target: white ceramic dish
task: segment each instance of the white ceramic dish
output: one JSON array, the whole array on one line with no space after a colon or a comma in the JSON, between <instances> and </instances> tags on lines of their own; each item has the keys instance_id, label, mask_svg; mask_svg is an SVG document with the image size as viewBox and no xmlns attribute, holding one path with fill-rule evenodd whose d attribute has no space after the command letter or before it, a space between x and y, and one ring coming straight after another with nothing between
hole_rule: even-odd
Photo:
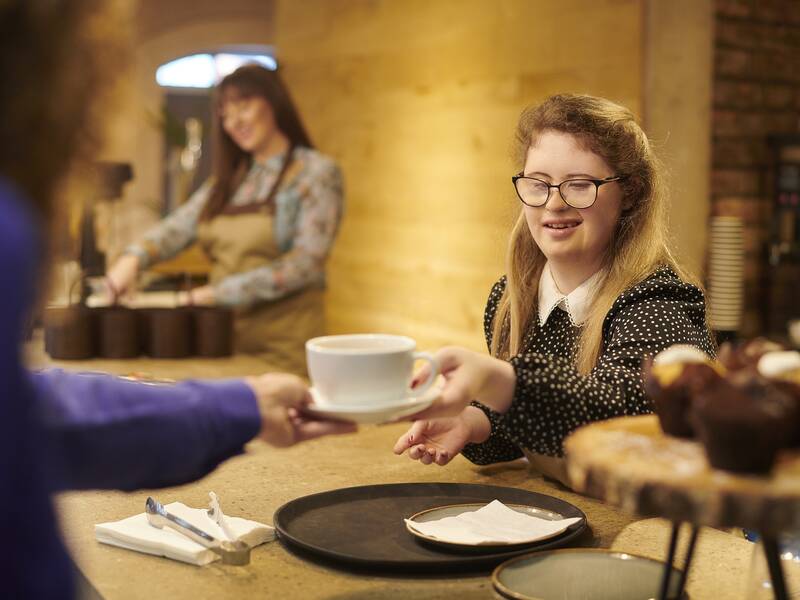
<instances>
[{"instance_id":1,"label":"white ceramic dish","mask_svg":"<svg viewBox=\"0 0 800 600\"><path fill-rule=\"evenodd\" d=\"M570 527L578 527L579 523L567 523L560 529L543 534L533 536L522 541L508 542L497 541L474 543L465 543L461 541L452 541L439 537L432 536L415 529L414 524L435 521L449 517L456 517L464 513L476 511L487 505L483 503L469 503L465 504L448 505L429 509L417 513L408 518L406 525L407 530L418 539L437 545L454 549L480 549L486 551L494 551L507 550L529 546L560 535ZM548 521L560 521L564 519L562 515L539 507L517 504L505 504L506 507L519 513Z\"/></svg>"},{"instance_id":2,"label":"white ceramic dish","mask_svg":"<svg viewBox=\"0 0 800 600\"><path fill-rule=\"evenodd\" d=\"M419 397L409 397L394 403L375 406L353 405L333 405L318 401L319 394L312 386L311 393L316 402L305 408L305 412L317 417L364 424L378 424L409 416L428 408L439 395L440 391L439 386L435 386Z\"/></svg>"}]
</instances>

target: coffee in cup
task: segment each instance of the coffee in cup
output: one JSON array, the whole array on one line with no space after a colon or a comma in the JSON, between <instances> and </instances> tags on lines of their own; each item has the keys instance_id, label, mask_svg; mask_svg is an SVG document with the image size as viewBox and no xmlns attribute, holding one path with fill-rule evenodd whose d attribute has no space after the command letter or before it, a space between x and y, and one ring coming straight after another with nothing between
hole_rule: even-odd
<instances>
[{"instance_id":1,"label":"coffee in cup","mask_svg":"<svg viewBox=\"0 0 800 600\"><path fill-rule=\"evenodd\" d=\"M422 394L434 383L438 370L437 362L430 354L416 351L415 340L405 336L382 334L351 334L324 336L311 339L306 342L307 363L310 380L317 393L315 402L330 406L383 406L396 403ZM416 360L428 361L431 372L426 380L412 390L410 384Z\"/></svg>"}]
</instances>

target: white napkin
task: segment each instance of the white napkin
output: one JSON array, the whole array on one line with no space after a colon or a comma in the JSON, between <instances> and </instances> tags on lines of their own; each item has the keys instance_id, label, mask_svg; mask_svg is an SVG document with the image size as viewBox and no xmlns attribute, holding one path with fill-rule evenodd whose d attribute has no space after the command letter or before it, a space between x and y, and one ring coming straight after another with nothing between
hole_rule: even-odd
<instances>
[{"instance_id":1,"label":"white napkin","mask_svg":"<svg viewBox=\"0 0 800 600\"><path fill-rule=\"evenodd\" d=\"M447 517L434 521L422 523L405 520L407 526L418 532L445 542L474 545L522 543L552 537L564 531L571 525L580 521L581 517L569 518L553 521L521 513L511 509L498 500L494 501L475 511L466 512L454 517Z\"/></svg>"},{"instance_id":2,"label":"white napkin","mask_svg":"<svg viewBox=\"0 0 800 600\"><path fill-rule=\"evenodd\" d=\"M195 565L205 565L220 558L217 554L176 531L165 527L160 529L149 524L145 512L121 520L95 525L95 537L100 542L153 555L162 556ZM237 517L224 516L224 528L237 539L248 544L251 548L275 538L274 528L261 523ZM205 509L191 508L178 501L165 505L167 511L185 520L218 539L234 541Z\"/></svg>"}]
</instances>

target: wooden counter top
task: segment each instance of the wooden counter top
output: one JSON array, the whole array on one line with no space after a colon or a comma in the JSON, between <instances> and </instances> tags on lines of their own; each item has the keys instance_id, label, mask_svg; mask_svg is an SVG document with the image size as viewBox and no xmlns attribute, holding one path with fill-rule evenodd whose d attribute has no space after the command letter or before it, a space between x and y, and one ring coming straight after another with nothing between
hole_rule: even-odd
<instances>
[{"instance_id":1,"label":"wooden counter top","mask_svg":"<svg viewBox=\"0 0 800 600\"><path fill-rule=\"evenodd\" d=\"M584 497L530 472L524 461L478 468L459 456L447 467L426 466L391 453L392 444L407 426L400 424L385 426L363 426L358 434L320 439L285 450L273 449L257 441L250 444L246 454L229 460L209 476L192 484L159 490L130 493L99 491L64 493L56 499L65 540L82 572L104 598L119 599L285 598L376 599L491 598L491 582L487 575L468 577L390 577L358 575L321 566L290 553L277 540L253 549L251 565L236 568L219 564L197 567L104 545L94 539L93 525L142 512L145 499L151 493L163 503L178 501L197 507L207 505L209 490L220 495L225 512L271 524L273 512L284 503L299 496L349 486L402 482L454 482L512 486L559 497L576 505L588 515L591 533L581 538L580 545L609 548L619 532L635 518L592 498ZM78 363L52 363L33 345L29 354L32 365L55 364L63 368L103 370L121 374L139 372L178 379L190 376L233 376L260 371L258 360L251 357L195 361L89 361ZM709 580L713 574L699 564L688 585L692 598L717 597L726 584ZM638 548L635 541L616 548L634 553ZM647 547L640 553L658 555L658 549ZM704 589L712 590L715 595L704 595Z\"/></svg>"},{"instance_id":2,"label":"wooden counter top","mask_svg":"<svg viewBox=\"0 0 800 600\"><path fill-rule=\"evenodd\" d=\"M94 538L93 525L142 512L145 499L151 493L165 504L177 500L196 507L207 505L209 490L219 494L226 512L271 524L273 512L282 504L299 496L347 486L414 481L464 482L514 486L558 496L580 507L587 513L594 535L582 540L585 545L609 546L616 535L631 519L596 501L562 490L539 478L530 478L526 465L520 463L478 469L459 456L448 468L426 467L390 451L395 440L404 430L403 424L380 427L363 427L359 434L318 440L286 450L276 450L256 442L250 445L247 455L234 458L206 478L192 484L150 492L121 493L113 492L84 492L63 494L58 501L65 538L80 568L98 592L108 599L159 598L312 598L356 598L435 597L484 598L490 595L491 585L487 576L451 579L376 577L356 575L320 566L291 554L278 542L270 542L253 550L251 564L243 568L218 565L196 567L99 544Z\"/></svg>"}]
</instances>

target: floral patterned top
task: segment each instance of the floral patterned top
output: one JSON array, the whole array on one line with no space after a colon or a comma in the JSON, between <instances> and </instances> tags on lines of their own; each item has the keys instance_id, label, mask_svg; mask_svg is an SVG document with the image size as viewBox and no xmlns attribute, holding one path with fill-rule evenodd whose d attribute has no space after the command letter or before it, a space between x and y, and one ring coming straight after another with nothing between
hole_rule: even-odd
<instances>
[{"instance_id":1,"label":"floral patterned top","mask_svg":"<svg viewBox=\"0 0 800 600\"><path fill-rule=\"evenodd\" d=\"M332 159L311 148L296 147L292 159L302 165L298 173L283 183L275 196L274 237L283 255L271 264L225 278L214 286L217 302L222 305L242 307L264 301L275 300L312 285L325 285L324 265L333 244L343 213L343 185L341 171ZM171 258L196 240L198 222L211 190L211 182L207 181L181 206L147 232L140 243L129 246L125 251L138 255L142 269L155 262ZM243 206L264 200L283 166L284 155L277 155L261 163L254 161L244 179L230 200L230 206Z\"/></svg>"},{"instance_id":2,"label":"floral patterned top","mask_svg":"<svg viewBox=\"0 0 800 600\"><path fill-rule=\"evenodd\" d=\"M510 359L516 375L516 384L511 407L502 415L474 400L472 404L483 410L491 424L491 435L484 443L466 445L461 454L476 464L488 464L516 459L523 456L522 448L547 456L563 456L563 441L575 429L585 424L618 416L652 413L650 402L645 395L641 378L642 358L656 354L674 344L694 345L711 356L715 356L715 346L706 323L704 295L700 289L682 281L670 268L662 267L618 297L604 320L602 349L598 362L589 375L581 375L573 362L582 325L576 325L562 305L554 307L544 323L535 322L524 338L523 351ZM495 313L506 284L504 276L493 287L486 306L484 326L487 343L491 347L492 327Z\"/></svg>"}]
</instances>

